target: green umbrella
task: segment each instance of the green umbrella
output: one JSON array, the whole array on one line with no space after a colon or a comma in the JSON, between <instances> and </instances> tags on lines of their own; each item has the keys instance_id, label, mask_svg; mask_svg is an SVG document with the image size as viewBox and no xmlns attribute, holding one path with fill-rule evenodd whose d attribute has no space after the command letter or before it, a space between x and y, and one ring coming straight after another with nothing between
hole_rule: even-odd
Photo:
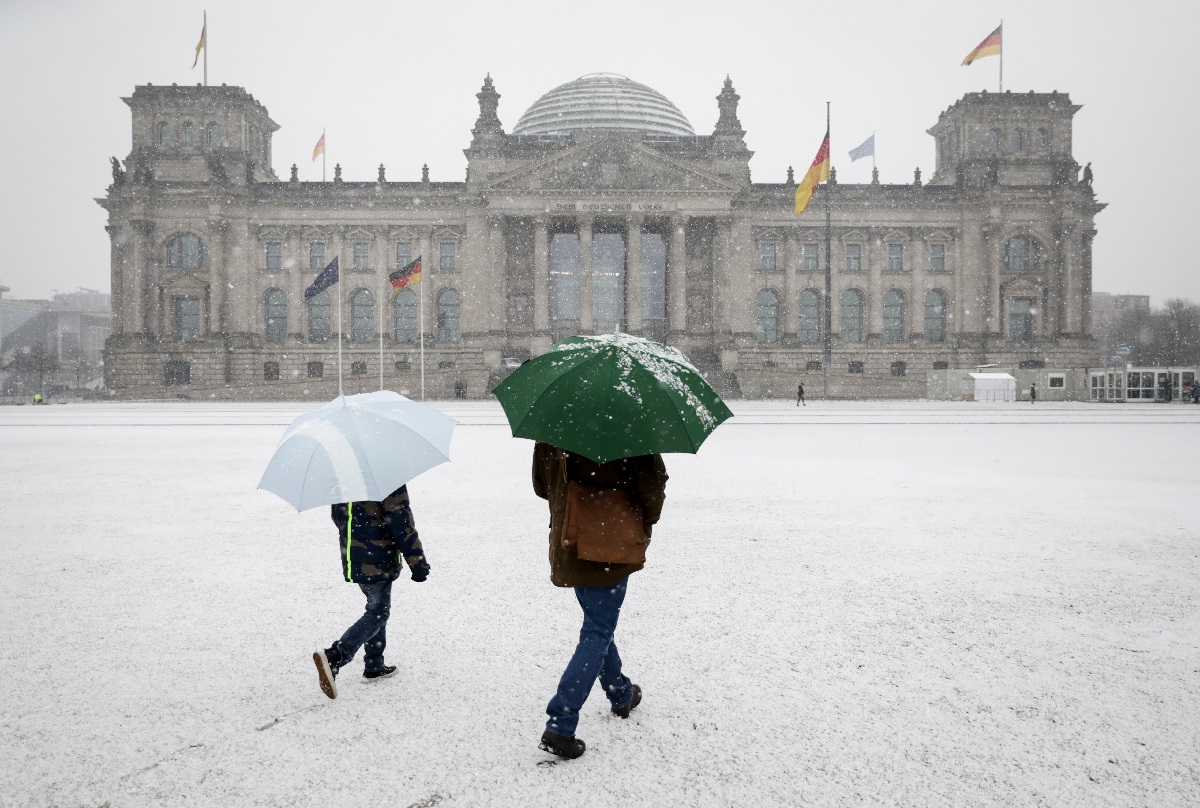
<instances>
[{"instance_id":1,"label":"green umbrella","mask_svg":"<svg viewBox=\"0 0 1200 808\"><path fill-rule=\"evenodd\" d=\"M546 353L525 363L493 390L502 405L515 436L549 443L601 463L620 458L666 452L696 452L708 435L733 414L682 352L669 346L624 334L611 334L592 337L574 336L559 340Z\"/></svg>"}]
</instances>

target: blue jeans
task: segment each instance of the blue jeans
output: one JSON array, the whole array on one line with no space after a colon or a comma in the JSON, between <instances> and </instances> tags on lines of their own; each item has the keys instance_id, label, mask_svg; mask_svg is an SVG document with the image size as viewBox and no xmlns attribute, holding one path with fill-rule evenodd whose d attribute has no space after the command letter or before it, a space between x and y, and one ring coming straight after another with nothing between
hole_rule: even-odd
<instances>
[{"instance_id":1,"label":"blue jeans","mask_svg":"<svg viewBox=\"0 0 1200 808\"><path fill-rule=\"evenodd\" d=\"M392 581L385 581L380 583L359 585L367 599L364 613L342 636L334 645L340 653L341 659L339 666L346 666L353 658L360 647L364 647L364 662L365 672L369 673L381 670L384 666L384 652L386 645L386 625L390 612L390 597Z\"/></svg>"},{"instance_id":2,"label":"blue jeans","mask_svg":"<svg viewBox=\"0 0 1200 808\"><path fill-rule=\"evenodd\" d=\"M584 614L578 645L560 680L556 693L547 706L547 729L561 735L574 736L581 709L598 677L611 704L620 707L629 703L633 694L631 681L621 673L621 661L614 639L619 614L626 593L628 577L614 585L601 587L578 587L573 590Z\"/></svg>"}]
</instances>

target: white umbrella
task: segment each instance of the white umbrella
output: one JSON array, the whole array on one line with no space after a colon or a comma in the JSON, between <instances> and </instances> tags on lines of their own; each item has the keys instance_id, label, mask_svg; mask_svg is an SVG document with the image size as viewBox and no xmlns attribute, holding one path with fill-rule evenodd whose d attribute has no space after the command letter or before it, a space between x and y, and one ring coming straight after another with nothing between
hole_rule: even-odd
<instances>
[{"instance_id":1,"label":"white umbrella","mask_svg":"<svg viewBox=\"0 0 1200 808\"><path fill-rule=\"evenodd\" d=\"M358 501L382 501L396 489L427 470L449 460L450 439L457 421L433 408L388 390L349 396L341 396L317 410L295 419L285 432L257 487L273 492L301 511L322 505Z\"/></svg>"}]
</instances>

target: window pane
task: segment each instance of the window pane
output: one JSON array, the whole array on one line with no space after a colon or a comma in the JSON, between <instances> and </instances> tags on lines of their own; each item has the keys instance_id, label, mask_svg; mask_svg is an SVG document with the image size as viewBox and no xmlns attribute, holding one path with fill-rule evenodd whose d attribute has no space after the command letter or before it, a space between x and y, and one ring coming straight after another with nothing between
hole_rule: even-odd
<instances>
[{"instance_id":1,"label":"window pane","mask_svg":"<svg viewBox=\"0 0 1200 808\"><path fill-rule=\"evenodd\" d=\"M365 242L356 242L353 246L353 268L356 270L367 270L369 267L369 243Z\"/></svg>"},{"instance_id":2,"label":"window pane","mask_svg":"<svg viewBox=\"0 0 1200 808\"><path fill-rule=\"evenodd\" d=\"M374 301L371 292L361 289L354 293L351 299L351 330L350 337L351 341L372 341L375 335L374 322Z\"/></svg>"},{"instance_id":3,"label":"window pane","mask_svg":"<svg viewBox=\"0 0 1200 808\"><path fill-rule=\"evenodd\" d=\"M861 244L846 244L847 271L861 271Z\"/></svg>"},{"instance_id":4,"label":"window pane","mask_svg":"<svg viewBox=\"0 0 1200 808\"><path fill-rule=\"evenodd\" d=\"M625 248L624 235L617 233L596 233L593 237L593 310L594 328L597 333L608 333L617 331L624 324L625 314Z\"/></svg>"},{"instance_id":5,"label":"window pane","mask_svg":"<svg viewBox=\"0 0 1200 808\"><path fill-rule=\"evenodd\" d=\"M759 342L774 342L778 340L779 336L778 322L779 310L778 300L775 294L769 290L763 290L758 293L756 304L757 309L756 316L756 322L757 338Z\"/></svg>"},{"instance_id":6,"label":"window pane","mask_svg":"<svg viewBox=\"0 0 1200 808\"><path fill-rule=\"evenodd\" d=\"M777 266L777 247L775 243L771 242L760 243L760 263L759 268L763 270L774 271Z\"/></svg>"},{"instance_id":7,"label":"window pane","mask_svg":"<svg viewBox=\"0 0 1200 808\"><path fill-rule=\"evenodd\" d=\"M898 343L905 340L905 300L903 294L896 290L889 290L883 297L883 326L885 343Z\"/></svg>"},{"instance_id":8,"label":"window pane","mask_svg":"<svg viewBox=\"0 0 1200 808\"><path fill-rule=\"evenodd\" d=\"M286 337L288 309L287 296L282 290L274 289L267 293L265 301L265 330L264 335L267 342L282 342Z\"/></svg>"},{"instance_id":9,"label":"window pane","mask_svg":"<svg viewBox=\"0 0 1200 808\"><path fill-rule=\"evenodd\" d=\"M171 125L165 123L160 125L159 130L159 139L161 145L170 145L172 141Z\"/></svg>"},{"instance_id":10,"label":"window pane","mask_svg":"<svg viewBox=\"0 0 1200 808\"><path fill-rule=\"evenodd\" d=\"M315 270L322 270L326 267L325 256L325 244L322 242L314 242L310 244L310 269Z\"/></svg>"},{"instance_id":11,"label":"window pane","mask_svg":"<svg viewBox=\"0 0 1200 808\"><path fill-rule=\"evenodd\" d=\"M326 341L332 336L332 323L331 298L328 291L323 291L309 299L309 341Z\"/></svg>"},{"instance_id":12,"label":"window pane","mask_svg":"<svg viewBox=\"0 0 1200 808\"><path fill-rule=\"evenodd\" d=\"M813 243L807 243L802 246L802 266L805 271L814 271L819 269L819 249L817 244Z\"/></svg>"},{"instance_id":13,"label":"window pane","mask_svg":"<svg viewBox=\"0 0 1200 808\"><path fill-rule=\"evenodd\" d=\"M395 296L394 305L394 340L398 343L408 343L417 342L419 325L418 320L419 313L418 309L419 303L416 293L413 289L407 288Z\"/></svg>"},{"instance_id":14,"label":"window pane","mask_svg":"<svg viewBox=\"0 0 1200 808\"><path fill-rule=\"evenodd\" d=\"M459 342L461 335L460 319L461 311L461 299L457 292L451 289L447 289L439 293L437 301L436 326L437 330L436 336L438 342Z\"/></svg>"},{"instance_id":15,"label":"window pane","mask_svg":"<svg viewBox=\"0 0 1200 808\"><path fill-rule=\"evenodd\" d=\"M931 271L945 271L945 245L941 244L932 244L930 247L930 267Z\"/></svg>"},{"instance_id":16,"label":"window pane","mask_svg":"<svg viewBox=\"0 0 1200 808\"><path fill-rule=\"evenodd\" d=\"M666 321L666 242L661 234L643 232L641 236L642 317L648 337L652 329L650 321Z\"/></svg>"},{"instance_id":17,"label":"window pane","mask_svg":"<svg viewBox=\"0 0 1200 808\"><path fill-rule=\"evenodd\" d=\"M200 299L193 297L176 298L175 304L176 324L176 338L181 341L188 341L196 339L200 333Z\"/></svg>"},{"instance_id":18,"label":"window pane","mask_svg":"<svg viewBox=\"0 0 1200 808\"><path fill-rule=\"evenodd\" d=\"M988 147L990 151L998 151L1000 147L1000 133L998 129L992 128L994 129L989 130L988 139Z\"/></svg>"},{"instance_id":19,"label":"window pane","mask_svg":"<svg viewBox=\"0 0 1200 808\"><path fill-rule=\"evenodd\" d=\"M456 242L441 242L439 246L439 268L443 270L451 270L455 269L457 265L456 252Z\"/></svg>"},{"instance_id":20,"label":"window pane","mask_svg":"<svg viewBox=\"0 0 1200 808\"><path fill-rule=\"evenodd\" d=\"M1012 340L1027 341L1032 338L1032 301L1023 299L1009 300L1009 335Z\"/></svg>"},{"instance_id":21,"label":"window pane","mask_svg":"<svg viewBox=\"0 0 1200 808\"><path fill-rule=\"evenodd\" d=\"M210 123L207 128L208 145L213 146L219 146L221 137L219 124L214 123Z\"/></svg>"},{"instance_id":22,"label":"window pane","mask_svg":"<svg viewBox=\"0 0 1200 808\"><path fill-rule=\"evenodd\" d=\"M279 242L269 242L266 246L266 263L267 269L277 270L282 268L282 244Z\"/></svg>"},{"instance_id":23,"label":"window pane","mask_svg":"<svg viewBox=\"0 0 1200 808\"><path fill-rule=\"evenodd\" d=\"M550 317L552 324L561 323L565 333L554 330L555 339L577 332L580 318L579 285L580 251L579 239L577 233L555 233L551 238L549 248Z\"/></svg>"},{"instance_id":24,"label":"window pane","mask_svg":"<svg viewBox=\"0 0 1200 808\"><path fill-rule=\"evenodd\" d=\"M945 299L944 295L938 291L929 291L925 297L925 312L924 335L927 340L938 342L944 341L946 328Z\"/></svg>"},{"instance_id":25,"label":"window pane","mask_svg":"<svg viewBox=\"0 0 1200 808\"><path fill-rule=\"evenodd\" d=\"M799 317L798 336L801 342L814 343L820 340L820 299L817 292L812 290L806 290L800 294L798 311Z\"/></svg>"},{"instance_id":26,"label":"window pane","mask_svg":"<svg viewBox=\"0 0 1200 808\"><path fill-rule=\"evenodd\" d=\"M396 268L401 269L408 265L412 260L412 247L411 243L397 243L396 248Z\"/></svg>"},{"instance_id":27,"label":"window pane","mask_svg":"<svg viewBox=\"0 0 1200 808\"><path fill-rule=\"evenodd\" d=\"M887 248L888 252L888 271L899 271L903 270L903 245L899 244L889 244Z\"/></svg>"},{"instance_id":28,"label":"window pane","mask_svg":"<svg viewBox=\"0 0 1200 808\"><path fill-rule=\"evenodd\" d=\"M189 122L184 124L183 129L183 145L190 146L195 145L196 139L196 135L195 126Z\"/></svg>"},{"instance_id":29,"label":"window pane","mask_svg":"<svg viewBox=\"0 0 1200 808\"><path fill-rule=\"evenodd\" d=\"M843 341L848 342L862 342L862 298L860 293L854 290L848 290L842 294L841 303L840 334Z\"/></svg>"}]
</instances>

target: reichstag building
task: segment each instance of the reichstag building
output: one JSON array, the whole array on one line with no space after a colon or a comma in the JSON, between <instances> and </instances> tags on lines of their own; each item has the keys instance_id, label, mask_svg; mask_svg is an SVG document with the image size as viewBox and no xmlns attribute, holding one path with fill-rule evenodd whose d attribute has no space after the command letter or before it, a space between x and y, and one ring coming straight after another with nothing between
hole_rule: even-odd
<instances>
[{"instance_id":1,"label":"reichstag building","mask_svg":"<svg viewBox=\"0 0 1200 808\"><path fill-rule=\"evenodd\" d=\"M685 351L725 396L788 396L801 379L815 396L821 391L825 310L825 196L831 194L832 394L839 396L922 397L930 370L982 365L1070 367L1095 363L1091 308L1093 218L1103 207L1072 154L1072 119L1078 108L1065 93L970 93L943 110L928 132L936 142L936 168L925 182L917 169L910 184L829 184L800 218L793 211L794 173L783 183L752 182L748 144L738 118L738 95L728 79L716 98L716 125L701 135L666 96L620 75L590 74L549 90L507 132L498 114L500 97L489 76L477 95L479 116L470 134L465 181L390 181L382 164L375 179L299 182L295 165L282 181L272 170L273 119L242 87L139 86L126 101L132 112L132 148L100 203L108 211L114 317L106 354L106 387L117 397L323 399L337 395L337 300L342 304L346 392L387 388L432 398L484 396L509 369L565 335L623 331L668 342ZM304 290L335 255L341 266L341 286L305 300ZM393 295L387 275L420 255L424 279Z\"/></svg>"}]
</instances>

